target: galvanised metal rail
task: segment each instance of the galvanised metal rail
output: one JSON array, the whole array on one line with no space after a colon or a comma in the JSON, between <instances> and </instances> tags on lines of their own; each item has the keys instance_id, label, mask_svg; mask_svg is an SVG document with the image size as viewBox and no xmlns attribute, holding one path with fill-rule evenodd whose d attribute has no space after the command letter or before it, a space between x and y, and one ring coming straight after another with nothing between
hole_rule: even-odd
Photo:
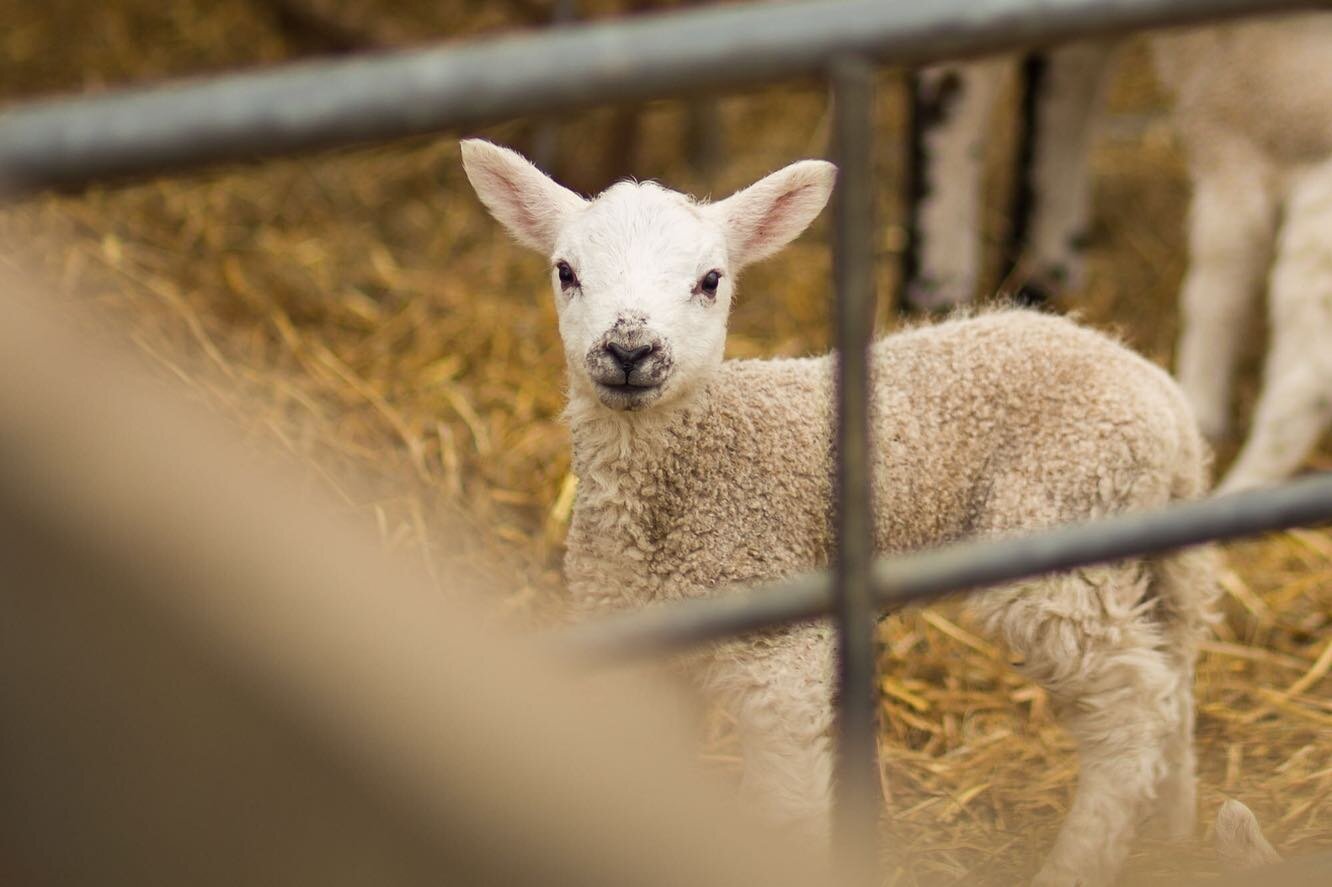
<instances>
[{"instance_id":1,"label":"galvanised metal rail","mask_svg":"<svg viewBox=\"0 0 1332 887\"><path fill-rule=\"evenodd\" d=\"M586 657L662 653L702 642L833 614L838 622L839 654L836 842L849 872L871 870L875 851L875 723L873 630L878 609L1064 569L1332 519L1332 477L1326 476L1264 491L1181 505L1153 514L1118 517L1021 539L973 543L872 562L867 353L874 318L871 162L872 62L912 64L1147 27L1318 6L1313 0L941 0L932 3L872 1L759 5L697 11L350 61L315 63L158 88L30 105L0 115L0 189L10 194L432 131L526 114L748 86L779 78L816 75L831 80L835 103L835 153L842 170L834 223L838 365L836 523L838 543L833 572L808 574L774 585L643 611L581 628L560 639Z\"/></svg>"},{"instance_id":2,"label":"galvanised metal rail","mask_svg":"<svg viewBox=\"0 0 1332 887\"><path fill-rule=\"evenodd\" d=\"M1022 537L958 543L931 550L878 559L871 570L874 595L879 612L932 601L957 593L1094 564L1167 552L1174 549L1332 521L1332 472L1325 472L1271 488L1176 505L1155 512L1118 516L1045 531ZM690 600L625 614L566 630L554 643L561 653L594 661L613 661L680 652L707 642L825 617L833 612L832 585L827 571L819 571L752 588L732 588L705 599Z\"/></svg>"},{"instance_id":3,"label":"galvanised metal rail","mask_svg":"<svg viewBox=\"0 0 1332 887\"><path fill-rule=\"evenodd\" d=\"M833 59L846 53L882 63L907 65L1085 37L1247 14L1316 7L1319 0L930 0L846 0L842 2L806 2L742 5L640 17L617 23L577 26L436 48L290 65L267 70L15 107L0 116L0 190L19 192L53 186L76 187L92 182L477 125L529 114L548 114L595 105L737 89L784 78L824 76Z\"/></svg>"},{"instance_id":4,"label":"galvanised metal rail","mask_svg":"<svg viewBox=\"0 0 1332 887\"><path fill-rule=\"evenodd\" d=\"M869 353L875 318L875 240L872 136L875 72L869 61L853 55L836 58L830 71L833 105L833 151L841 179L834 202L834 338L837 344L834 509L837 546L834 555L833 596L836 633L838 704L835 743L835 782L839 799L834 811L835 860L841 865L841 881L854 882L858 872L874 871L880 785L877 750L876 611L872 596L871 569L874 552L869 416L871 389Z\"/></svg>"}]
</instances>

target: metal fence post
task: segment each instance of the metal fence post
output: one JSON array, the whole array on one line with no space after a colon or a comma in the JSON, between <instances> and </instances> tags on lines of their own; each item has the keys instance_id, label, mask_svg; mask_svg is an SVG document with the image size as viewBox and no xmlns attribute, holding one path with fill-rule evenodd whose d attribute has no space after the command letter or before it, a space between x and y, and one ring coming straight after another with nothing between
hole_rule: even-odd
<instances>
[{"instance_id":1,"label":"metal fence post","mask_svg":"<svg viewBox=\"0 0 1332 887\"><path fill-rule=\"evenodd\" d=\"M835 623L837 630L838 717L837 721L833 850L847 876L842 883L864 879L875 867L880 800L877 757L875 630L877 609L872 590L873 535L869 455L869 349L875 313L872 164L871 137L875 69L858 56L835 59L830 72L834 112L834 155L840 170L834 216L835 323L837 352L836 491L835 495L837 547L834 568Z\"/></svg>"}]
</instances>

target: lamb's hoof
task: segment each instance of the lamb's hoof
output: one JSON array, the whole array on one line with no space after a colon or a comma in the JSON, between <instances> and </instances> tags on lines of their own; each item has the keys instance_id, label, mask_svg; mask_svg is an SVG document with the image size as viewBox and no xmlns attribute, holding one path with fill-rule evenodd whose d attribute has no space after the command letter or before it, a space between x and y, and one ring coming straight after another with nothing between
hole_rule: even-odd
<instances>
[{"instance_id":1,"label":"lamb's hoof","mask_svg":"<svg viewBox=\"0 0 1332 887\"><path fill-rule=\"evenodd\" d=\"M1215 845L1225 868L1232 870L1244 870L1279 862L1281 858L1264 836L1254 814L1243 803L1230 798L1220 807L1215 824Z\"/></svg>"}]
</instances>

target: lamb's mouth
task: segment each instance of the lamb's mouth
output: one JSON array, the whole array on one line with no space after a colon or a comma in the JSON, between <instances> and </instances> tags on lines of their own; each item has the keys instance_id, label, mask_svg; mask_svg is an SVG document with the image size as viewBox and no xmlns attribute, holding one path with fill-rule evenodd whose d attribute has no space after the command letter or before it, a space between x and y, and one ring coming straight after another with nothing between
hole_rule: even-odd
<instances>
[{"instance_id":1,"label":"lamb's mouth","mask_svg":"<svg viewBox=\"0 0 1332 887\"><path fill-rule=\"evenodd\" d=\"M599 399L607 407L618 410L639 410L650 404L660 396L662 388L661 384L608 383L596 382L595 385Z\"/></svg>"}]
</instances>

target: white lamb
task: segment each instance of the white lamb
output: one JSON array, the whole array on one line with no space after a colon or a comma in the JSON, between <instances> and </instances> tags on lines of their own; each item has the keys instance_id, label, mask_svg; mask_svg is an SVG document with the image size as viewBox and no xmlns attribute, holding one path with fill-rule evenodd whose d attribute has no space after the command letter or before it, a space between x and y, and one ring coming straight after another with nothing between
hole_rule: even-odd
<instances>
[{"instance_id":1,"label":"white lamb","mask_svg":"<svg viewBox=\"0 0 1332 887\"><path fill-rule=\"evenodd\" d=\"M1175 96L1175 120L1187 154L1194 189L1190 219L1190 265L1181 291L1182 330L1177 349L1177 374L1206 435L1218 439L1229 431L1232 382L1239 347L1252 322L1252 308L1267 276L1271 337L1262 390L1247 443L1219 489L1230 492L1280 480L1297 469L1332 420L1332 14L1317 13L1222 25L1153 36L1152 51L1158 76ZM987 123L1007 61L992 59L966 66L933 68L922 77L938 121L925 135L929 188L919 210L919 273L909 297L924 308L970 301L978 282L980 165ZM1115 46L1111 43L1082 43L1052 50L1037 110L1039 126L1032 176L1034 214L1021 268L1040 285L1076 285L1083 271L1079 250L1088 224L1089 196L1086 155L1102 88Z\"/></svg>"},{"instance_id":2,"label":"white lamb","mask_svg":"<svg viewBox=\"0 0 1332 887\"><path fill-rule=\"evenodd\" d=\"M519 241L548 257L568 369L569 419L579 486L568 542L567 579L580 606L592 614L711 594L721 586L770 580L827 564L831 545L831 358L723 361L728 313L740 271L794 239L825 205L836 171L823 161L798 162L717 203L698 202L652 183L621 182L589 201L562 187L511 151L474 139L461 145L467 173L482 201ZM1109 339L1065 320L1023 311L1001 311L913 330L881 340L873 347L874 494L877 550L895 553L964 538L1010 534L1118 512L1153 508L1205 492L1207 453L1184 398L1164 372ZM1171 835L1188 836L1194 823L1192 675L1196 642L1215 592L1209 553L1196 551L1166 558L1101 567L977 596L972 603L982 620L1022 657L1026 671L1054 694L1081 748L1081 772L1075 800L1038 884L1093 885L1109 883L1125 857L1133 831L1155 803ZM721 644L697 670L701 686L739 718L746 761L742 788L778 820L797 823L823 840L829 821L832 646L829 627L818 623Z\"/></svg>"}]
</instances>

